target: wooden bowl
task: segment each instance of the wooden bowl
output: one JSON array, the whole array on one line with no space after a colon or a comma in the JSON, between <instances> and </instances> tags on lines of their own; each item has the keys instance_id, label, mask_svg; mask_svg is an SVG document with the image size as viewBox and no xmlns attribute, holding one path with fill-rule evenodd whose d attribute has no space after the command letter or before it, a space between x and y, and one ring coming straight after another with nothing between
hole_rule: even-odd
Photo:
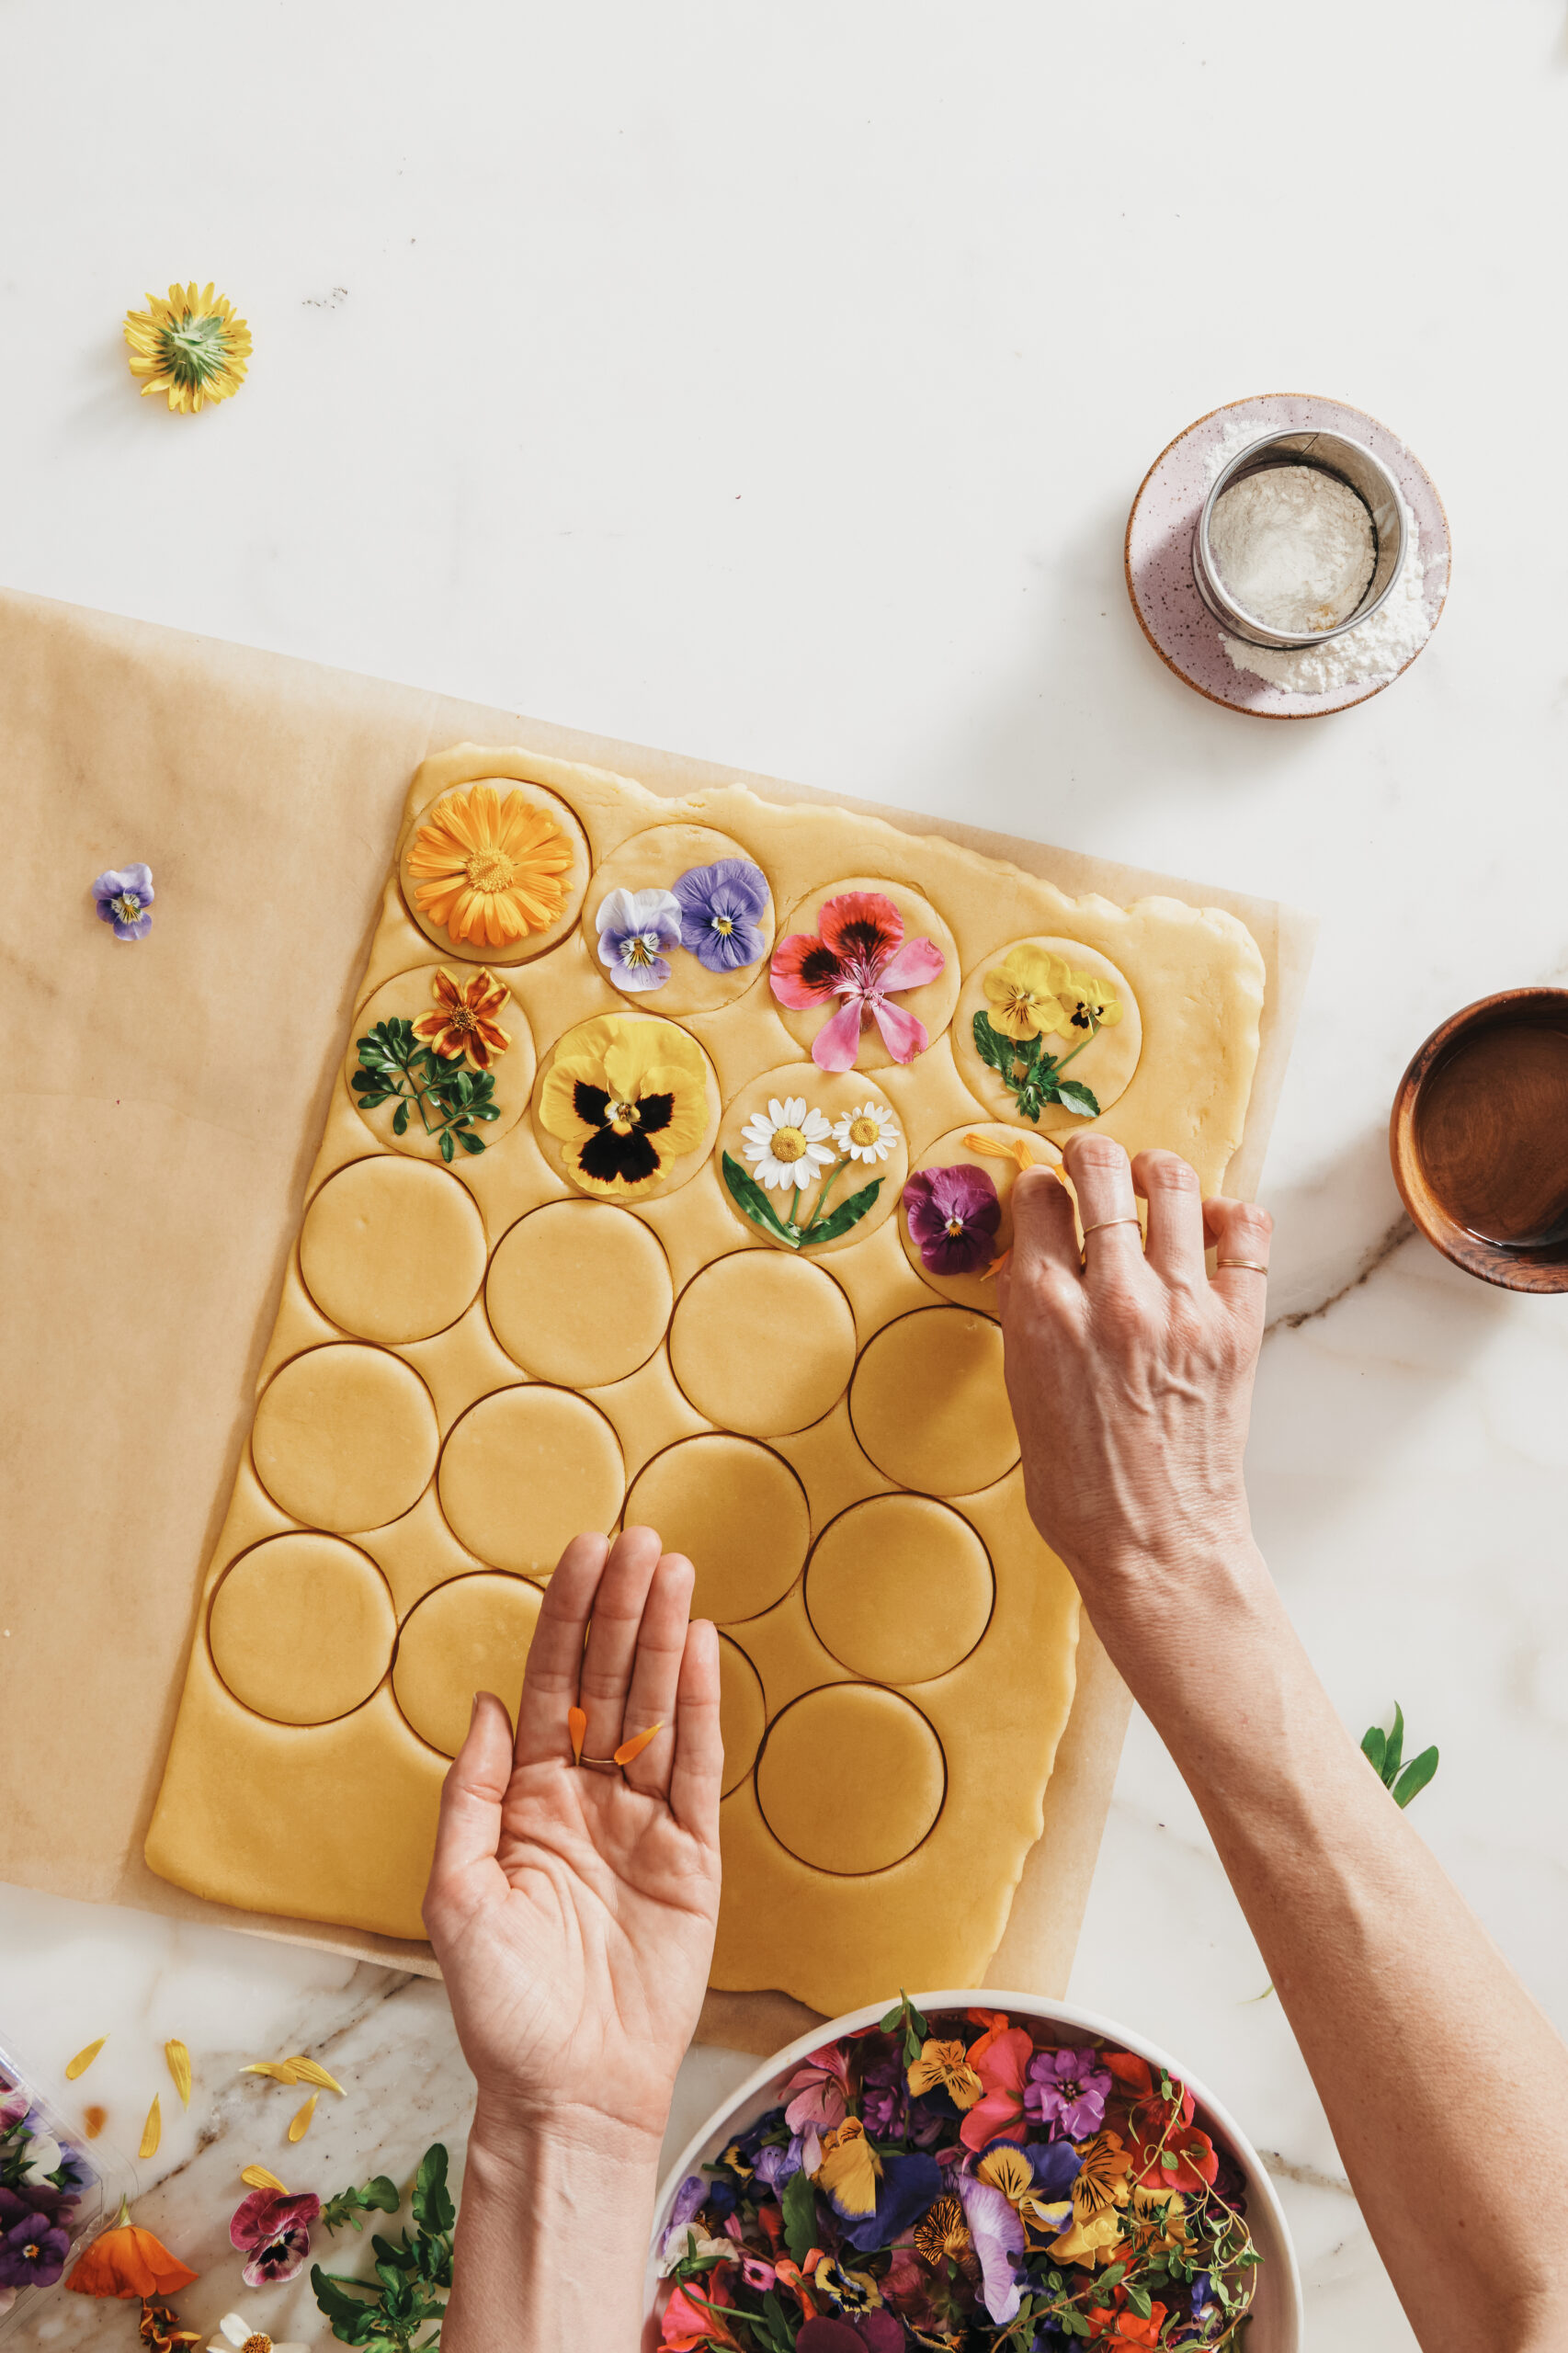
<instances>
[{"instance_id":1,"label":"wooden bowl","mask_svg":"<svg viewBox=\"0 0 1568 2353\"><path fill-rule=\"evenodd\" d=\"M1413 1221L1428 1240L1458 1266L1494 1285L1532 1292L1568 1292L1568 990L1528 986L1484 998L1449 1017L1420 1047L1397 1089L1391 1118L1391 1155L1396 1182Z\"/></svg>"}]
</instances>

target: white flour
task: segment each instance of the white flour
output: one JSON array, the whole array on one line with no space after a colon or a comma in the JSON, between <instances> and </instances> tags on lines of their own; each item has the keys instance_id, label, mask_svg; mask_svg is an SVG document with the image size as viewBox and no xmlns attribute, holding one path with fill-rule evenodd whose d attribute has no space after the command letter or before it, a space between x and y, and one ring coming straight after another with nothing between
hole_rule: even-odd
<instances>
[{"instance_id":1,"label":"white flour","mask_svg":"<svg viewBox=\"0 0 1568 2353\"><path fill-rule=\"evenodd\" d=\"M1401 578L1381 609L1368 622L1319 648L1283 652L1257 647L1221 632L1226 654L1235 668L1261 676L1284 691L1310 695L1335 692L1351 685L1392 676L1418 652L1432 629L1423 598L1424 573L1416 519L1402 499L1406 551ZM1207 479L1210 483L1243 445L1257 438L1261 427L1256 420L1229 422L1220 443L1207 456Z\"/></svg>"},{"instance_id":2,"label":"white flour","mask_svg":"<svg viewBox=\"0 0 1568 2353\"><path fill-rule=\"evenodd\" d=\"M1363 501L1340 479L1309 465L1287 465L1252 474L1231 484L1217 500L1210 521L1210 547L1217 572L1231 597L1264 626L1290 634L1331 629L1350 617L1371 578L1377 554L1371 517Z\"/></svg>"}]
</instances>

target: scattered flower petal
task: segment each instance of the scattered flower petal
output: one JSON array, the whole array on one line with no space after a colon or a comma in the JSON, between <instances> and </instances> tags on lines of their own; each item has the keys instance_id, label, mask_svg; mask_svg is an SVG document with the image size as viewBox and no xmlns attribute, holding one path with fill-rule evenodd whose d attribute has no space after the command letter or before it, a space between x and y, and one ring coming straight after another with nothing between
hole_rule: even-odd
<instances>
[{"instance_id":1,"label":"scattered flower petal","mask_svg":"<svg viewBox=\"0 0 1568 2353\"><path fill-rule=\"evenodd\" d=\"M148 2112L138 2152L139 2159L147 2160L155 2154L161 2141L161 2110L159 2097L154 2095Z\"/></svg>"},{"instance_id":2,"label":"scattered flower petal","mask_svg":"<svg viewBox=\"0 0 1568 2353\"><path fill-rule=\"evenodd\" d=\"M309 2129L319 2097L319 2093L312 2092L309 2098L296 2113L288 2129L288 2138L292 2144L303 2139Z\"/></svg>"},{"instance_id":3,"label":"scattered flower petal","mask_svg":"<svg viewBox=\"0 0 1568 2353\"><path fill-rule=\"evenodd\" d=\"M107 2035L92 2042L77 2052L67 2063L64 2070L66 2081L75 2081L90 2067L108 2039Z\"/></svg>"},{"instance_id":4,"label":"scattered flower petal","mask_svg":"<svg viewBox=\"0 0 1568 2353\"><path fill-rule=\"evenodd\" d=\"M187 2045L176 2039L165 2042L165 2056L171 2075L185 2109L189 2109L192 2083L191 2064Z\"/></svg>"}]
</instances>

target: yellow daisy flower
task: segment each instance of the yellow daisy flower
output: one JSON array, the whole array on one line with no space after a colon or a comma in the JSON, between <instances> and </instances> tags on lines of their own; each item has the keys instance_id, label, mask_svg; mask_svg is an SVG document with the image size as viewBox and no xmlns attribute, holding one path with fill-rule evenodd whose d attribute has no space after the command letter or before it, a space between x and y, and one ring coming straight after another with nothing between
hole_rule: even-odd
<instances>
[{"instance_id":1,"label":"yellow daisy flower","mask_svg":"<svg viewBox=\"0 0 1568 2353\"><path fill-rule=\"evenodd\" d=\"M989 1018L994 1030L1018 1040L1066 1029L1070 1014L1061 996L1072 979L1067 964L1043 949L1026 944L1014 949L1001 964L984 976L983 990L990 1007Z\"/></svg>"},{"instance_id":2,"label":"yellow daisy flower","mask_svg":"<svg viewBox=\"0 0 1568 2353\"><path fill-rule=\"evenodd\" d=\"M122 330L131 352L130 369L142 382L142 396L165 392L170 410L193 414L236 392L244 379L252 341L246 322L237 317L227 297L216 295L212 282L202 290L193 280L186 289L171 284L166 301L148 293L146 312L129 311Z\"/></svg>"},{"instance_id":3,"label":"yellow daisy flower","mask_svg":"<svg viewBox=\"0 0 1568 2353\"><path fill-rule=\"evenodd\" d=\"M564 1144L566 1164L575 1181L593 1193L619 1199L641 1190L702 1142L708 1120L706 1064L696 1042L673 1024L605 1015L582 1024L562 1040L540 1095L539 1117L546 1131Z\"/></svg>"},{"instance_id":4,"label":"yellow daisy flower","mask_svg":"<svg viewBox=\"0 0 1568 2353\"><path fill-rule=\"evenodd\" d=\"M549 927L563 912L574 853L567 836L543 807L515 789L503 801L492 783L483 783L442 796L418 830L407 859L409 875L416 879L414 894L418 909L459 944L466 939L498 949Z\"/></svg>"}]
</instances>

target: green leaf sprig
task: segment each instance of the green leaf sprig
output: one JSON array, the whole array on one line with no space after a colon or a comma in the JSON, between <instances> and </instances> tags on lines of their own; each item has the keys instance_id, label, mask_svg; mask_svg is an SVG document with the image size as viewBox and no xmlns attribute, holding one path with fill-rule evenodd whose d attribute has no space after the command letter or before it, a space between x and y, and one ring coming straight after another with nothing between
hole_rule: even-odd
<instances>
[{"instance_id":1,"label":"green leaf sprig","mask_svg":"<svg viewBox=\"0 0 1568 2353\"><path fill-rule=\"evenodd\" d=\"M429 2148L421 2162L412 2194L414 2232L403 2231L396 2245L379 2234L372 2236L375 2281L326 2273L320 2265L312 2266L311 2279L316 2301L336 2338L367 2353L423 2353L439 2344L439 2318L452 2280L452 2234L457 2213L447 2187L448 2151L439 2142ZM394 2185L383 2175L362 2188L342 2191L324 2204L322 2220L331 2231L347 2222L360 2229L358 2215L367 2211L396 2211L401 2202ZM429 2323L437 2324L432 2334L414 2342Z\"/></svg>"},{"instance_id":2,"label":"green leaf sprig","mask_svg":"<svg viewBox=\"0 0 1568 2353\"><path fill-rule=\"evenodd\" d=\"M1403 1761L1405 1723L1400 1705L1395 1703L1393 1726L1388 1733L1376 1724L1368 1729L1359 1745L1400 1808L1405 1808L1434 1779L1439 1764L1439 1750L1433 1745L1407 1762Z\"/></svg>"},{"instance_id":3,"label":"green leaf sprig","mask_svg":"<svg viewBox=\"0 0 1568 2353\"><path fill-rule=\"evenodd\" d=\"M779 1218L767 1194L732 1155L725 1152L721 1163L726 1187L741 1212L772 1237L796 1251L838 1239L866 1215L877 1199L883 1180L879 1177L838 1204L830 1213L824 1215L826 1200L837 1179L850 1162L842 1160L828 1173L810 1216L803 1221Z\"/></svg>"},{"instance_id":4,"label":"green leaf sprig","mask_svg":"<svg viewBox=\"0 0 1568 2353\"><path fill-rule=\"evenodd\" d=\"M919 2059L923 2046L929 2035L929 2026L925 2017L915 2006L902 1987L900 2000L879 2022L879 2031L888 2034L902 2032L903 2040L903 2063L906 2072Z\"/></svg>"},{"instance_id":5,"label":"green leaf sprig","mask_svg":"<svg viewBox=\"0 0 1568 2353\"><path fill-rule=\"evenodd\" d=\"M398 1106L392 1121L393 1135L404 1135L416 1110L426 1134L437 1136L443 1161L450 1165L458 1144L471 1155L485 1150L484 1140L473 1131L473 1121L491 1122L500 1118L492 1073L472 1071L418 1040L410 1019L395 1017L377 1024L356 1042L360 1066L351 1080L362 1111L396 1098Z\"/></svg>"},{"instance_id":6,"label":"green leaf sprig","mask_svg":"<svg viewBox=\"0 0 1568 2353\"><path fill-rule=\"evenodd\" d=\"M976 1051L1016 1099L1019 1114L1036 1124L1046 1107L1058 1103L1079 1117L1098 1118L1101 1107L1095 1094L1084 1084L1060 1076L1068 1063L1092 1041L1101 1025L1090 1017L1089 1035L1065 1055L1056 1058L1046 1051L1044 1036L1039 1034L1026 1040L1017 1040L996 1031L983 1010L973 1017L972 1032Z\"/></svg>"}]
</instances>

